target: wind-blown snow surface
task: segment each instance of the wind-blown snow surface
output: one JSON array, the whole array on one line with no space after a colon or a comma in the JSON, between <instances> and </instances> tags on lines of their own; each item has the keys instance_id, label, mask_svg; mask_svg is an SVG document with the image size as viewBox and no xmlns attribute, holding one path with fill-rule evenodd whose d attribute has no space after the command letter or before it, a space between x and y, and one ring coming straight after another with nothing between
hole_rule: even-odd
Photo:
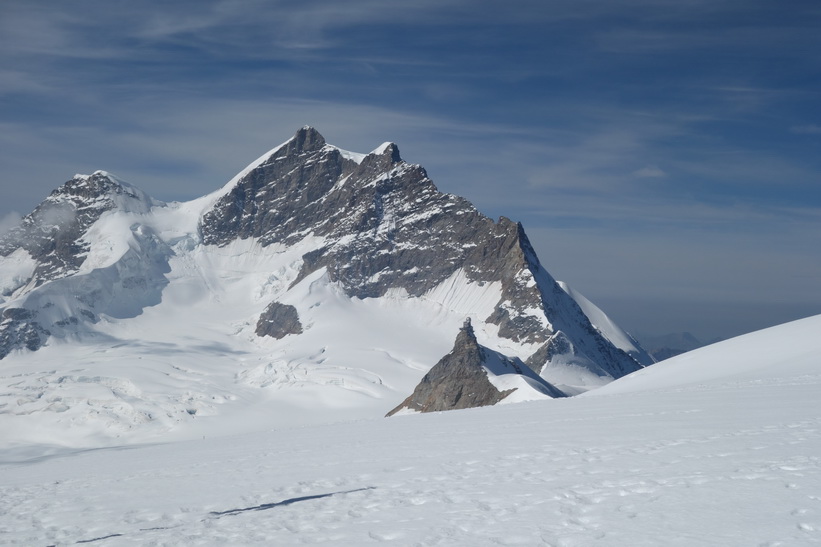
<instances>
[{"instance_id":1,"label":"wind-blown snow surface","mask_svg":"<svg viewBox=\"0 0 821 547\"><path fill-rule=\"evenodd\" d=\"M584 396L468 410L259 432L230 437L208 437L167 444L135 446L29 458L24 450L5 451L0 469L0 543L14 545L208 545L225 544L432 545L795 546L821 543L821 405L817 402L821 378L821 315L711 346L643 370Z\"/></svg>"}]
</instances>

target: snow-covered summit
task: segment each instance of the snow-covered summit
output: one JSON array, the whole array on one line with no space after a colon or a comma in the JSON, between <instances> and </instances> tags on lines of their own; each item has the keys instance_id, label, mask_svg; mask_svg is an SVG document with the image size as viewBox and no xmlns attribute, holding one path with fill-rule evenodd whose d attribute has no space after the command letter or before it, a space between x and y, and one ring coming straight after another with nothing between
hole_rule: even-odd
<instances>
[{"instance_id":1,"label":"snow-covered summit","mask_svg":"<svg viewBox=\"0 0 821 547\"><path fill-rule=\"evenodd\" d=\"M19 226L0 238L0 256L7 256L19 250L26 252L36 264L29 281L35 286L77 273L82 265L89 248L89 242L83 239L87 232L106 212L116 212L122 214L145 214L155 207L163 207L164 203L154 199L141 190L104 171L97 171L90 175L77 175L56 189L31 213L22 218ZM6 296L15 291L6 289Z\"/></svg>"},{"instance_id":2,"label":"snow-covered summit","mask_svg":"<svg viewBox=\"0 0 821 547\"><path fill-rule=\"evenodd\" d=\"M79 194L79 188L88 188L86 195L92 199L107 199L111 201L115 208L124 212L145 213L155 206L165 206L164 202L155 199L147 194L142 190L111 173L103 170L97 170L91 175L78 174L63 187L73 186L74 194Z\"/></svg>"}]
</instances>

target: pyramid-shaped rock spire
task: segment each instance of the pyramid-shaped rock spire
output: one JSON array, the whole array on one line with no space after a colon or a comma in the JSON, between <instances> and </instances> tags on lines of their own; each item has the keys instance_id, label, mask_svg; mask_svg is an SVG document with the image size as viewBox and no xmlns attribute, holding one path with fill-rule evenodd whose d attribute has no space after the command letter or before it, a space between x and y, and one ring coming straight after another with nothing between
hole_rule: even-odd
<instances>
[{"instance_id":1,"label":"pyramid-shaped rock spire","mask_svg":"<svg viewBox=\"0 0 821 547\"><path fill-rule=\"evenodd\" d=\"M419 412L431 412L470 408L494 405L513 391L500 392L488 379L487 373L483 365L486 359L486 349L479 345L469 318L458 333L452 350L430 369L410 396L398 406L388 413L388 417L404 409Z\"/></svg>"},{"instance_id":2,"label":"pyramid-shaped rock spire","mask_svg":"<svg viewBox=\"0 0 821 547\"><path fill-rule=\"evenodd\" d=\"M526 398L558 398L565 397L564 393L537 375L518 359L508 357L479 344L469 318L458 333L452 350L430 369L408 398L386 415L391 416L403 411L420 412L429 412L489 406L499 403L518 389L524 388L528 394ZM512 376L519 381L505 382L508 386L519 384L514 387L499 389L491 379L509 378Z\"/></svg>"}]
</instances>

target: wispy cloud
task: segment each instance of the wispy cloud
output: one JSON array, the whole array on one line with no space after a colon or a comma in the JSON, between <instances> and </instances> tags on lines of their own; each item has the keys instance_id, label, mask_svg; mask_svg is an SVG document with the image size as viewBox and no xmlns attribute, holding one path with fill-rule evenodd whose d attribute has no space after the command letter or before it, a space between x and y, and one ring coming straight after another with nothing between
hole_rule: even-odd
<instances>
[{"instance_id":1,"label":"wispy cloud","mask_svg":"<svg viewBox=\"0 0 821 547\"><path fill-rule=\"evenodd\" d=\"M790 128L791 132L796 134L813 135L817 135L821 134L821 126L813 124L808 124L806 125L802 125L794 126Z\"/></svg>"},{"instance_id":2,"label":"wispy cloud","mask_svg":"<svg viewBox=\"0 0 821 547\"><path fill-rule=\"evenodd\" d=\"M632 174L637 177L642 178L662 178L667 176L667 173L658 167L654 165L648 165L633 172Z\"/></svg>"}]
</instances>

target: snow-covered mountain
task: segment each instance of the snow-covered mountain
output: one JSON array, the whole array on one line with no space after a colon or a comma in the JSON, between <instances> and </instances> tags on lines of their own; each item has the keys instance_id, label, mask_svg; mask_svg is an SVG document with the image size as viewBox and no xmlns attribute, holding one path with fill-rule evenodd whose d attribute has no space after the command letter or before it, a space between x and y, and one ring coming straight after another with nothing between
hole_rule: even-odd
<instances>
[{"instance_id":1,"label":"snow-covered mountain","mask_svg":"<svg viewBox=\"0 0 821 547\"><path fill-rule=\"evenodd\" d=\"M0 387L0 418L16 430L5 442L102 443L114 435L145 439L182 423L193 433L202 422L242 430L244 415L265 414L270 425L310 423L384 414L408 396L423 375L450 350L464 320L470 318L478 344L512 362L521 362L533 371L509 371L522 381L535 375L558 389L540 394L575 394L609 382L652 362L634 341L584 298L554 280L540 264L521 225L504 218L494 223L462 198L439 192L420 166L403 162L395 144L387 143L368 154L351 153L327 144L318 131L306 126L291 139L260 157L215 193L184 203L161 203L104 171L77 176L56 190L0 242Z\"/></svg>"}]
</instances>

